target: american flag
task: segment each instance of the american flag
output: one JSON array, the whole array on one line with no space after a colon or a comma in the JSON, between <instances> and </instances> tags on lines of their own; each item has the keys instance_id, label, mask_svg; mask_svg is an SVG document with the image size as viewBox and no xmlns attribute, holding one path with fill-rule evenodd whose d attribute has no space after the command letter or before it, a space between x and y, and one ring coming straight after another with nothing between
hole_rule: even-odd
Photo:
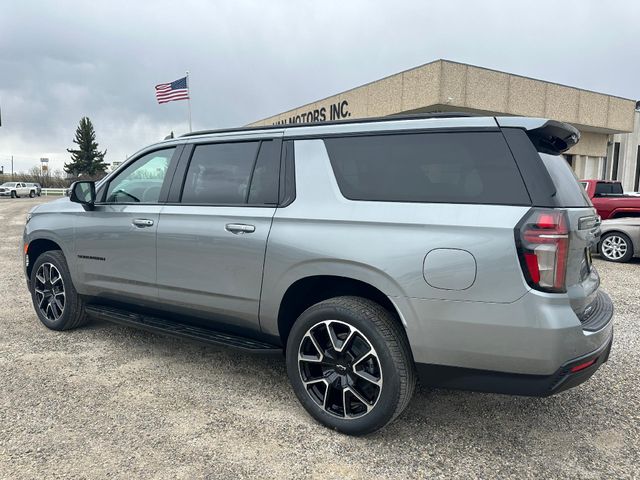
<instances>
[{"instance_id":1,"label":"american flag","mask_svg":"<svg viewBox=\"0 0 640 480\"><path fill-rule=\"evenodd\" d=\"M156 94L156 98L159 104L166 103L172 101L189 99L189 94L188 90L187 77L184 77L170 83L163 83L155 86Z\"/></svg>"}]
</instances>

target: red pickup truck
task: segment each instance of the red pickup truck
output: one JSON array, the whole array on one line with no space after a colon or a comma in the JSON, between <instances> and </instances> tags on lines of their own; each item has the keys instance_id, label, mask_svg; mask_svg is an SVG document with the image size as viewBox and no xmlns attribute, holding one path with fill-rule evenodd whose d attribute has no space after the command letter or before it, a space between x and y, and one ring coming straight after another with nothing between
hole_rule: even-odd
<instances>
[{"instance_id":1,"label":"red pickup truck","mask_svg":"<svg viewBox=\"0 0 640 480\"><path fill-rule=\"evenodd\" d=\"M598 213L603 220L612 218L629 217L640 217L640 196L626 195L623 192L623 188L621 182L613 181L591 180L579 180L587 193Z\"/></svg>"}]
</instances>

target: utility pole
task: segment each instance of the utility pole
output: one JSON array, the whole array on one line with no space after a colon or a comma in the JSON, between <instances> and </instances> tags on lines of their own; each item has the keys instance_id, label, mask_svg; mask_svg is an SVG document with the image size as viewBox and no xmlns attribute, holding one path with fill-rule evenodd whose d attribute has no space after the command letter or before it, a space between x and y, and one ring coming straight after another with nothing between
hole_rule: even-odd
<instances>
[{"instance_id":1,"label":"utility pole","mask_svg":"<svg viewBox=\"0 0 640 480\"><path fill-rule=\"evenodd\" d=\"M13 171L14 167L13 160L13 155L11 155L11 177L13 181L14 175L14 169Z\"/></svg>"}]
</instances>

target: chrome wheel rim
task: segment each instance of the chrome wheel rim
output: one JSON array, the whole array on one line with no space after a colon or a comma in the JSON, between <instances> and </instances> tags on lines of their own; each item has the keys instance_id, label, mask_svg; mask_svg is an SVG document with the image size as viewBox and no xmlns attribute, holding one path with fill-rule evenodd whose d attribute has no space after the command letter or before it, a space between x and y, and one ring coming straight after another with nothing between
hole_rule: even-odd
<instances>
[{"instance_id":1,"label":"chrome wheel rim","mask_svg":"<svg viewBox=\"0 0 640 480\"><path fill-rule=\"evenodd\" d=\"M34 289L37 303L37 307L42 315L50 321L56 321L63 315L66 301L64 283L62 276L56 266L50 263L43 263L36 272Z\"/></svg>"},{"instance_id":2,"label":"chrome wheel rim","mask_svg":"<svg viewBox=\"0 0 640 480\"><path fill-rule=\"evenodd\" d=\"M326 320L318 323L309 329L303 337L299 347L298 356L299 373L306 391L315 404L328 414L344 419L360 418L372 411L379 400L383 384L382 369L377 352L366 336L358 329L344 322L336 320Z\"/></svg>"},{"instance_id":3,"label":"chrome wheel rim","mask_svg":"<svg viewBox=\"0 0 640 480\"><path fill-rule=\"evenodd\" d=\"M617 235L611 235L604 239L602 243L602 253L606 258L614 260L618 260L622 258L626 255L628 248L627 243L625 239Z\"/></svg>"}]
</instances>

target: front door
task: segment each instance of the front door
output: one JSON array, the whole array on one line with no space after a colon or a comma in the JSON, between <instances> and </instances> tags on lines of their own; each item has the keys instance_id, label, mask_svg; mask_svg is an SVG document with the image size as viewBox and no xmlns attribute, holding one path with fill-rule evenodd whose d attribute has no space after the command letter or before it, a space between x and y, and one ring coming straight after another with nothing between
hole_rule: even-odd
<instances>
[{"instance_id":1,"label":"front door","mask_svg":"<svg viewBox=\"0 0 640 480\"><path fill-rule=\"evenodd\" d=\"M218 322L254 330L259 330L258 314L263 268L268 235L278 199L278 186L281 142L272 138L259 141L253 141L196 145L189 158L184 159L188 162L183 178L178 179L180 196L162 208L158 230L158 275L159 299L171 308L193 312Z\"/></svg>"},{"instance_id":2,"label":"front door","mask_svg":"<svg viewBox=\"0 0 640 480\"><path fill-rule=\"evenodd\" d=\"M98 192L98 200L94 210L78 213L75 217L75 238L76 268L81 284L87 290L86 294L146 300L157 300L156 271L156 236L161 205L161 192L176 148L172 147L147 153L131 163Z\"/></svg>"}]
</instances>

